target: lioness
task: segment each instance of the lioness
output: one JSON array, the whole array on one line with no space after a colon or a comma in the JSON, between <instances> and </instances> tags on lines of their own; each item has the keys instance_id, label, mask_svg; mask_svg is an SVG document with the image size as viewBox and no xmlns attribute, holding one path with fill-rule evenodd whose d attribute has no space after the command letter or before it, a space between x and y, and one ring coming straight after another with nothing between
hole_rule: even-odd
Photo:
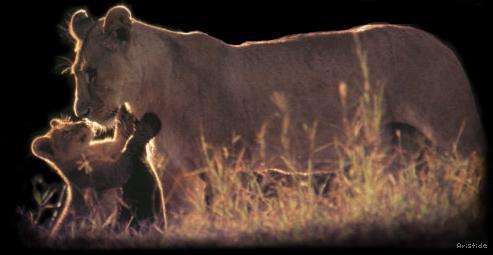
<instances>
[{"instance_id":1,"label":"lioness","mask_svg":"<svg viewBox=\"0 0 493 255\"><path fill-rule=\"evenodd\" d=\"M114 6L101 18L95 21L83 10L74 12L68 29L76 42L76 55L71 70L76 82L74 110L76 115L110 126L116 111L122 104L129 103L137 117L149 111L157 113L165 126L153 142L155 155L167 156L172 162L157 170L163 178L165 192L176 191L173 180L185 170L204 166L201 151L201 135L210 144L223 146L230 143L232 133L239 135L243 145L251 154L258 149L257 135L262 129L266 134L266 150L269 155L277 155L283 151L279 137L283 125L274 121L280 110L289 114L289 128L286 134L291 138L290 146L299 162L304 162L308 157L306 133L303 127L318 122L315 148L323 146L342 134L342 111L338 88L341 80L347 84L348 109L355 106L350 100L359 98L366 77L356 48L358 42L366 54L369 84L384 86L383 103L384 115L381 123L388 135L395 133L395 127L402 127L422 136L438 148L447 150L457 141L459 151L464 154L482 150L483 133L471 88L466 75L455 53L429 33L409 26L387 25L369 25L341 31L300 34L267 41L249 42L233 46L202 32L178 32L150 25L135 19L126 6ZM335 154L332 147L326 146L314 155L314 161L329 161ZM169 195L173 205L179 205L182 198L180 191ZM277 106L271 100L276 94L286 99Z\"/></svg>"}]
</instances>

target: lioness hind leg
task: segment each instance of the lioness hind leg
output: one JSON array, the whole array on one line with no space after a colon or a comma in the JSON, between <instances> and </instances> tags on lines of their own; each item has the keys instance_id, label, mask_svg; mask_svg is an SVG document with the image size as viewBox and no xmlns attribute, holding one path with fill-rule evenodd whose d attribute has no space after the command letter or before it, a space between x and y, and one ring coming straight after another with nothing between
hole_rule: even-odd
<instances>
[{"instance_id":1,"label":"lioness hind leg","mask_svg":"<svg viewBox=\"0 0 493 255\"><path fill-rule=\"evenodd\" d=\"M417 152L425 147L431 146L431 141L429 141L423 133L413 126L405 123L395 122L391 122L384 127L383 141L387 145L389 145L393 148L399 148L405 151L410 152Z\"/></svg>"},{"instance_id":2,"label":"lioness hind leg","mask_svg":"<svg viewBox=\"0 0 493 255\"><path fill-rule=\"evenodd\" d=\"M391 122L384 126L382 134L382 144L388 148L388 156L394 158L390 163L389 169L393 172L403 167L403 164L406 164L413 160L418 163L418 169L421 168L419 163L421 162L425 151L432 148L432 142L421 132L413 126L405 123L397 122Z\"/></svg>"}]
</instances>

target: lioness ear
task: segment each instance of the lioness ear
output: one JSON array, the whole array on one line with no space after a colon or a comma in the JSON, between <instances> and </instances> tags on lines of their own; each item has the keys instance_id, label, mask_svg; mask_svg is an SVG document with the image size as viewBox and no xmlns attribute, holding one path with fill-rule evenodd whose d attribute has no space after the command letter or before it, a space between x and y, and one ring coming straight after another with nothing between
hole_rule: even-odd
<instances>
[{"instance_id":1,"label":"lioness ear","mask_svg":"<svg viewBox=\"0 0 493 255\"><path fill-rule=\"evenodd\" d=\"M125 42L129 41L130 37L130 31L132 20L132 16L130 10L126 7L122 5L118 5L110 9L107 13L104 21L103 28L105 33L113 38L116 42L116 43L120 42Z\"/></svg>"},{"instance_id":2,"label":"lioness ear","mask_svg":"<svg viewBox=\"0 0 493 255\"><path fill-rule=\"evenodd\" d=\"M91 27L94 23L94 20L89 16L85 10L82 9L77 11L72 15L69 26L69 32L71 36L75 39L80 40L84 39L87 33Z\"/></svg>"},{"instance_id":3,"label":"lioness ear","mask_svg":"<svg viewBox=\"0 0 493 255\"><path fill-rule=\"evenodd\" d=\"M34 155L40 158L50 159L50 160L54 158L54 153L51 147L49 140L49 138L42 136L44 137L39 137L33 140L31 147L31 149Z\"/></svg>"}]
</instances>

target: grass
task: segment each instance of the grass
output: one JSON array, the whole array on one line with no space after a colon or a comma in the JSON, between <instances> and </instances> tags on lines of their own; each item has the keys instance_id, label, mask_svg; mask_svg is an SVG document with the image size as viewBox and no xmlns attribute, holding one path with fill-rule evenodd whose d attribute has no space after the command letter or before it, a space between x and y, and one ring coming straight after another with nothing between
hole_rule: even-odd
<instances>
[{"instance_id":1,"label":"grass","mask_svg":"<svg viewBox=\"0 0 493 255\"><path fill-rule=\"evenodd\" d=\"M273 93L272 100L282 114L280 119L283 130L278 136L284 152L282 157L287 169L270 169L242 160L242 156L234 155L226 148L215 148L202 139L203 157L207 163L203 171L208 172L213 188L214 200L207 209L199 194L194 197L194 210L184 217L180 224L171 224L168 229L162 229L159 224L147 223L137 230L123 223L107 222L97 222L89 218L76 222L67 222L59 235L47 241L49 247L90 247L94 248L177 247L188 245L238 246L243 247L281 245L341 245L418 244L432 246L455 247L456 241L482 232L483 209L479 197L483 187L484 167L483 159L475 153L463 158L453 146L448 153L439 153L431 148L423 148L417 156L410 155L398 148L390 151L381 141L382 87L371 87L366 57L356 36L357 50L365 80L358 106L350 117L346 108L347 100L346 83L340 82L339 89L344 118L343 123L344 136L337 138L331 145L338 155L337 164L326 172L317 172L310 156L305 169L300 169L290 156L290 140L288 134L290 119L286 101L282 93ZM41 208L36 212L23 212L29 226L46 245L48 228L37 221L39 210L46 210L42 196L38 194ZM317 150L314 146L317 132L317 121L304 127L309 142L309 156ZM265 161L265 125L258 134L259 152L258 158ZM232 143L236 143L239 137L233 136Z\"/></svg>"}]
</instances>

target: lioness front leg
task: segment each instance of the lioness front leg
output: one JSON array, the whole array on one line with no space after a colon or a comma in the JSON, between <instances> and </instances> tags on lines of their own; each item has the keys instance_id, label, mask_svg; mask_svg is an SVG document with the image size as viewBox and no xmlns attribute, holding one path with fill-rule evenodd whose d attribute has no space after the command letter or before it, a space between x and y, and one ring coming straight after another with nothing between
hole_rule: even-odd
<instances>
[{"instance_id":1,"label":"lioness front leg","mask_svg":"<svg viewBox=\"0 0 493 255\"><path fill-rule=\"evenodd\" d=\"M161 197L162 193L159 187L159 180L143 157L147 143L160 131L161 127L160 121L156 114L152 113L146 113L136 125L136 129L134 134L129 140L125 150L115 165L114 171L120 175L125 175L128 179L122 187L123 191L123 200L128 206L128 212L135 218L136 222L146 219L151 219L154 214L154 210L157 206L159 212L161 210L162 202Z\"/></svg>"}]
</instances>

